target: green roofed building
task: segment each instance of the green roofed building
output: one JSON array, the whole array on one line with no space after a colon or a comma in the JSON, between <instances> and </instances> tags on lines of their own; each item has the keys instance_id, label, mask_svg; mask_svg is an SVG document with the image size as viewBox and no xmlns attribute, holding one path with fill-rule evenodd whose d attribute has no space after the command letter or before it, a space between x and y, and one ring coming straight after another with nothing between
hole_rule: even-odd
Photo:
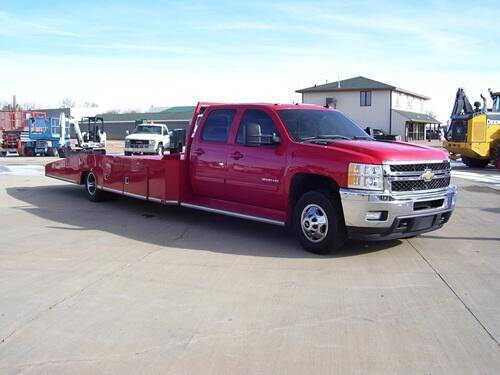
<instances>
[{"instance_id":1,"label":"green roofed building","mask_svg":"<svg viewBox=\"0 0 500 375\"><path fill-rule=\"evenodd\" d=\"M192 118L196 106L179 106L177 107L172 107L156 112L132 113L107 113L96 115L103 118L105 129L108 139L122 140L126 135L126 131L132 131L138 122L147 121L151 121L159 123L165 123L169 128L171 130L178 128L187 128Z\"/></svg>"}]
</instances>

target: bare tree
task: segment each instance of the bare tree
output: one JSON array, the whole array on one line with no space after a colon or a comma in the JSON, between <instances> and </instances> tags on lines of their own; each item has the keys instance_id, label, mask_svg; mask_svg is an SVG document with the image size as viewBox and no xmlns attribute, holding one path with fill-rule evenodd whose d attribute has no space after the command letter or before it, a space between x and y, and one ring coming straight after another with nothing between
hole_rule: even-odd
<instances>
[{"instance_id":1,"label":"bare tree","mask_svg":"<svg viewBox=\"0 0 500 375\"><path fill-rule=\"evenodd\" d=\"M436 116L436 113L430 110L429 112L428 110L426 114L431 117L434 118L436 118L437 114Z\"/></svg>"},{"instance_id":2,"label":"bare tree","mask_svg":"<svg viewBox=\"0 0 500 375\"><path fill-rule=\"evenodd\" d=\"M23 109L28 110L32 110L37 108L37 106L36 102L32 101L34 102L29 102L25 103L22 105Z\"/></svg>"},{"instance_id":3,"label":"bare tree","mask_svg":"<svg viewBox=\"0 0 500 375\"><path fill-rule=\"evenodd\" d=\"M83 105L83 107L88 108L96 108L100 106L97 103L93 102L86 101Z\"/></svg>"},{"instance_id":4,"label":"bare tree","mask_svg":"<svg viewBox=\"0 0 500 375\"><path fill-rule=\"evenodd\" d=\"M75 106L75 101L71 98L70 97L66 97L60 101L60 108L74 108Z\"/></svg>"}]
</instances>

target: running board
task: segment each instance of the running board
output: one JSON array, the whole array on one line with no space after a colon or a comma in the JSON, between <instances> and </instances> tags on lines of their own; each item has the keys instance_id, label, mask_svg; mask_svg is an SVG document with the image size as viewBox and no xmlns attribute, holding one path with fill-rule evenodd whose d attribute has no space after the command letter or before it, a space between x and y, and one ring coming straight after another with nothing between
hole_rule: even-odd
<instances>
[{"instance_id":1,"label":"running board","mask_svg":"<svg viewBox=\"0 0 500 375\"><path fill-rule=\"evenodd\" d=\"M180 203L181 206L200 210L212 213L222 214L228 216L251 220L271 224L281 226L285 226L285 222L261 217L244 214L239 213L235 212L212 208L211 207L203 206L188 203Z\"/></svg>"}]
</instances>

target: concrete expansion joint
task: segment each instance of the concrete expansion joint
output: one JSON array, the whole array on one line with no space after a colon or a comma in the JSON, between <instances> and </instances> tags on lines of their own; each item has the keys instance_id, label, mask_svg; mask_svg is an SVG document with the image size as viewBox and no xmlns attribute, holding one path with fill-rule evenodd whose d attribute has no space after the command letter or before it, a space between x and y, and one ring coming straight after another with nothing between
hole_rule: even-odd
<instances>
[{"instance_id":1,"label":"concrete expansion joint","mask_svg":"<svg viewBox=\"0 0 500 375\"><path fill-rule=\"evenodd\" d=\"M407 239L407 241L412 248L416 251L425 262L446 286L453 294L456 298L460 302L474 319L486 333L494 342L499 349L500 347L500 343L495 337L481 321L472 310L453 288L446 280L442 275L410 240L411 239Z\"/></svg>"}]
</instances>

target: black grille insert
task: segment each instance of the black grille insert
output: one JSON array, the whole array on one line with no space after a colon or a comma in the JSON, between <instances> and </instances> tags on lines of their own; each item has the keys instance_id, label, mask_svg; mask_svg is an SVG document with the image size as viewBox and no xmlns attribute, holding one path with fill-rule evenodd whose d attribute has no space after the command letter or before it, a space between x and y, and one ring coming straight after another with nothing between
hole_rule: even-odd
<instances>
[{"instance_id":1,"label":"black grille insert","mask_svg":"<svg viewBox=\"0 0 500 375\"><path fill-rule=\"evenodd\" d=\"M450 183L450 177L446 177L444 178L436 178L432 180L427 182L423 180L399 180L391 182L391 189L393 192L410 191L416 191L438 189L448 187Z\"/></svg>"},{"instance_id":2,"label":"black grille insert","mask_svg":"<svg viewBox=\"0 0 500 375\"><path fill-rule=\"evenodd\" d=\"M406 164L390 165L391 172L423 172L428 169L435 171L436 170L450 170L450 162L441 162L443 163L413 164Z\"/></svg>"}]
</instances>

